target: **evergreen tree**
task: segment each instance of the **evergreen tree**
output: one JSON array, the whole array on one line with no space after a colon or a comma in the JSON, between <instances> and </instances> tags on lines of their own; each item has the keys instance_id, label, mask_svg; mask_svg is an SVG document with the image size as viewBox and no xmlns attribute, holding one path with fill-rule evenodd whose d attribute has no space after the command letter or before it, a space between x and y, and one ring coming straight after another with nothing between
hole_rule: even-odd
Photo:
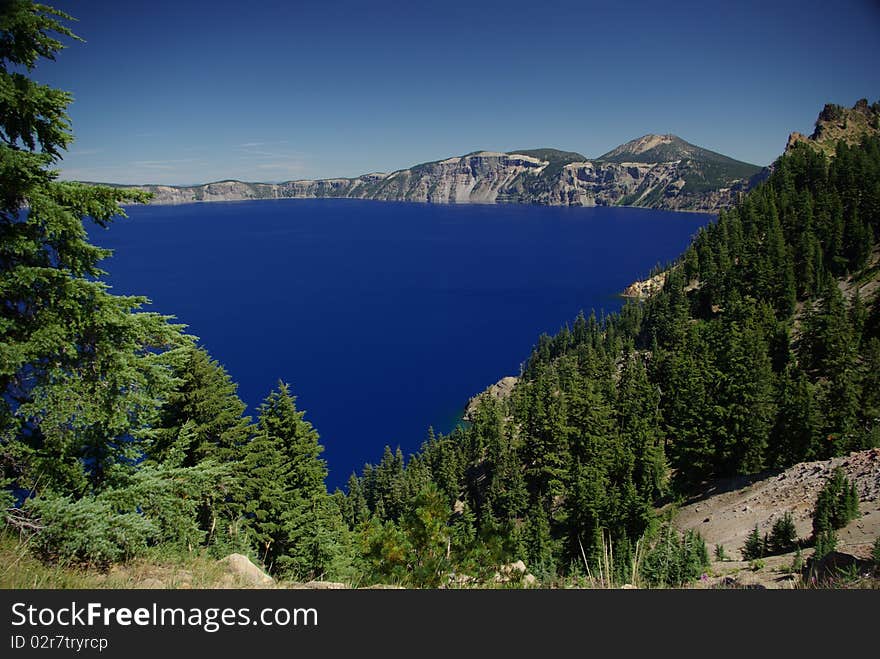
<instances>
[{"instance_id":1,"label":"evergreen tree","mask_svg":"<svg viewBox=\"0 0 880 659\"><path fill-rule=\"evenodd\" d=\"M296 409L294 397L285 383L280 382L277 389L269 394L260 408L255 436L247 446L244 457L245 500L246 526L258 545L261 558L267 566L299 578L312 578L326 574L333 564L339 560L343 549L339 534L343 526L341 513L328 495L324 482L327 473L324 461L319 457L323 449L311 424L304 419L304 413Z\"/></svg>"},{"instance_id":2,"label":"evergreen tree","mask_svg":"<svg viewBox=\"0 0 880 659\"><path fill-rule=\"evenodd\" d=\"M872 250L880 223L880 140L871 137L858 147L840 147L833 160L798 145L774 164L774 172L739 204L702 229L681 260L667 268L664 288L643 302L626 304L618 316L580 316L554 336L541 336L510 398L502 407L490 401L470 429L458 429L449 438L433 439L405 466L388 449L382 472L368 465L360 479L371 511L381 519L400 519L400 495L389 496L400 479L406 500L431 479L441 484L448 503L473 511L477 539L470 556L523 556L547 570L605 566L605 548L615 546L614 573L621 577L634 538L647 546L654 506L662 500L669 474L678 493L689 493L712 477L750 473L880 444L877 374L880 370L880 305L857 294L846 304L837 279L861 267L852 238L858 234ZM661 583L676 583L686 562L701 563L680 537L670 534L651 545L645 570ZM793 543L792 525L783 517L770 534L753 533L744 551L758 557ZM822 518L853 508L858 496L850 483ZM873 271L857 273L852 282L867 282Z\"/></svg>"},{"instance_id":3,"label":"evergreen tree","mask_svg":"<svg viewBox=\"0 0 880 659\"><path fill-rule=\"evenodd\" d=\"M815 539L813 559L820 560L836 550L838 539L837 532L833 529L827 529L820 532Z\"/></svg>"},{"instance_id":4,"label":"evergreen tree","mask_svg":"<svg viewBox=\"0 0 880 659\"><path fill-rule=\"evenodd\" d=\"M749 534L741 551L744 560L752 560L763 557L765 552L765 544L756 525Z\"/></svg>"},{"instance_id":5,"label":"evergreen tree","mask_svg":"<svg viewBox=\"0 0 880 659\"><path fill-rule=\"evenodd\" d=\"M816 540L824 533L842 528L859 515L859 499L855 486L846 476L842 468L836 467L818 495L813 514L813 535Z\"/></svg>"},{"instance_id":6,"label":"evergreen tree","mask_svg":"<svg viewBox=\"0 0 880 659\"><path fill-rule=\"evenodd\" d=\"M658 388L649 381L648 374L641 356L634 355L625 357L618 385L615 409L618 417L618 424L622 439L628 450L635 458L632 477L641 496L650 501L659 497L666 489L667 466L661 438L659 405L660 397Z\"/></svg>"},{"instance_id":7,"label":"evergreen tree","mask_svg":"<svg viewBox=\"0 0 880 659\"><path fill-rule=\"evenodd\" d=\"M769 550L774 553L785 553L794 549L797 541L797 535L792 514L790 512L786 512L774 522L769 539Z\"/></svg>"},{"instance_id":8,"label":"evergreen tree","mask_svg":"<svg viewBox=\"0 0 880 659\"><path fill-rule=\"evenodd\" d=\"M753 319L749 318L742 327L734 321L725 328L723 361L721 368L724 374L719 394L715 399L725 407L718 424L725 428L724 441L716 447L718 463L723 473L730 475L741 473L753 473L761 470L765 464L765 452L775 413L773 398L774 379L768 353L768 347Z\"/></svg>"},{"instance_id":9,"label":"evergreen tree","mask_svg":"<svg viewBox=\"0 0 880 659\"><path fill-rule=\"evenodd\" d=\"M569 463L565 403L564 397L553 378L552 373L545 371L528 388L527 416L525 420L523 451L527 479L531 488L538 500L548 501L550 497L561 494L566 476L566 468Z\"/></svg>"},{"instance_id":10,"label":"evergreen tree","mask_svg":"<svg viewBox=\"0 0 880 659\"><path fill-rule=\"evenodd\" d=\"M111 295L100 279L99 263L110 253L90 243L83 222L87 216L100 227L108 227L114 216L124 216L120 203L146 201L147 195L135 191L57 181L54 167L73 140L67 110L72 96L27 77L40 60L52 60L64 46L59 38L77 39L63 23L70 16L27 0L8 0L0 12L0 230L0 474L0 479L36 493L49 490L78 495L110 486L117 472L130 470L139 457L159 405L173 383L168 368L174 349L187 343L178 326L169 324L167 317L137 311L146 299Z\"/></svg>"},{"instance_id":11,"label":"evergreen tree","mask_svg":"<svg viewBox=\"0 0 880 659\"><path fill-rule=\"evenodd\" d=\"M182 466L192 466L207 458L223 461L234 459L248 439L250 432L250 417L244 416L245 406L236 393L237 387L223 367L209 356L206 350L195 347L187 351L176 371L180 383L164 404L149 452L151 458L157 462Z\"/></svg>"},{"instance_id":12,"label":"evergreen tree","mask_svg":"<svg viewBox=\"0 0 880 659\"><path fill-rule=\"evenodd\" d=\"M814 388L803 371L794 366L784 377L775 435L777 439L775 447L778 456L775 461L775 466L782 467L809 459L816 459L822 451L820 444L820 413L815 399Z\"/></svg>"},{"instance_id":13,"label":"evergreen tree","mask_svg":"<svg viewBox=\"0 0 880 659\"><path fill-rule=\"evenodd\" d=\"M415 585L426 587L436 587L440 584L450 565L449 553L451 548L451 537L448 523L450 512L440 492L433 484L429 484L415 498L407 508L401 527L407 537L410 550L408 554L409 569Z\"/></svg>"}]
</instances>

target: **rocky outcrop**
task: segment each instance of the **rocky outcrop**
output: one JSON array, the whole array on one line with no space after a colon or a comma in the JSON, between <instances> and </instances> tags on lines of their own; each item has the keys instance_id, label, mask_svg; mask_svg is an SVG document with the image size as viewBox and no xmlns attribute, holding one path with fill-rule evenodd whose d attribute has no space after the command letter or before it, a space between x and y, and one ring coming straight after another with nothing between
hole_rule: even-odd
<instances>
[{"instance_id":1,"label":"rocky outcrop","mask_svg":"<svg viewBox=\"0 0 880 659\"><path fill-rule=\"evenodd\" d=\"M808 137L798 132L790 133L786 147L786 153L800 144L806 145L822 152L829 156L833 156L838 142L842 140L851 145L859 143L863 137L880 135L880 102L869 104L865 98L858 100L851 109L835 104L826 104L816 120L813 133Z\"/></svg>"},{"instance_id":2,"label":"rocky outcrop","mask_svg":"<svg viewBox=\"0 0 880 659\"><path fill-rule=\"evenodd\" d=\"M483 151L423 164L391 173L373 173L354 178L289 181L281 183L253 183L228 180L201 185L180 187L159 185L138 186L154 194L152 204L176 204L197 202L266 199L329 198L352 198L433 203L527 203L575 206L610 206L617 205L712 212L732 204L750 184L750 178L761 169L691 145L674 136L643 136L634 147L631 142L596 160L589 160L579 154L548 149L506 153Z\"/></svg>"},{"instance_id":3,"label":"rocky outcrop","mask_svg":"<svg viewBox=\"0 0 880 659\"><path fill-rule=\"evenodd\" d=\"M666 280L667 274L665 271L644 280L636 281L625 289L621 295L628 298L645 299L652 296L657 292L661 290Z\"/></svg>"},{"instance_id":4,"label":"rocky outcrop","mask_svg":"<svg viewBox=\"0 0 880 659\"><path fill-rule=\"evenodd\" d=\"M516 583L525 588L537 586L537 580L535 576L527 572L525 564L521 559L514 562L500 566L498 570L493 577L493 582L503 584Z\"/></svg>"},{"instance_id":5,"label":"rocky outcrop","mask_svg":"<svg viewBox=\"0 0 880 659\"><path fill-rule=\"evenodd\" d=\"M481 401L486 396L499 400L504 400L510 396L519 378L512 376L506 376L479 394L469 399L466 405L463 417L465 421L471 421L475 412Z\"/></svg>"}]
</instances>

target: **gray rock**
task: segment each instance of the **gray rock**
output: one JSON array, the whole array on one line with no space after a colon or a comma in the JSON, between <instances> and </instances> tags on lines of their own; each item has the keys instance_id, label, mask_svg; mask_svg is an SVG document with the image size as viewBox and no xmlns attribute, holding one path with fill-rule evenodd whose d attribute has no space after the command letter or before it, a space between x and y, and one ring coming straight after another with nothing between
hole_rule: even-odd
<instances>
[{"instance_id":1,"label":"gray rock","mask_svg":"<svg viewBox=\"0 0 880 659\"><path fill-rule=\"evenodd\" d=\"M228 574L236 576L239 580L251 585L260 586L269 586L275 583L273 579L252 562L245 556L240 554L234 553L219 560L218 563L224 566Z\"/></svg>"}]
</instances>

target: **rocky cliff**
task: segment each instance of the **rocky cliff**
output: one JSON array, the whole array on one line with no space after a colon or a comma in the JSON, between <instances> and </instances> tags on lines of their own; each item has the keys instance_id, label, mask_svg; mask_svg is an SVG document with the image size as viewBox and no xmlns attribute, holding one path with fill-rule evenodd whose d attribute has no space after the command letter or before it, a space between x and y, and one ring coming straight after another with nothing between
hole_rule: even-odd
<instances>
[{"instance_id":1,"label":"rocky cliff","mask_svg":"<svg viewBox=\"0 0 880 659\"><path fill-rule=\"evenodd\" d=\"M591 160L577 153L545 149L503 153L483 151L423 164L391 173L373 173L350 179L301 180L278 183L251 183L231 180L186 187L162 186L139 186L154 193L153 204L174 204L207 201L328 197L440 203L534 203L548 205L590 206L628 205L663 209L714 212L733 203L762 169L694 146L674 136L655 136L649 135L620 147L599 159ZM632 144L653 145L636 151Z\"/></svg>"},{"instance_id":2,"label":"rocky cliff","mask_svg":"<svg viewBox=\"0 0 880 659\"><path fill-rule=\"evenodd\" d=\"M791 133L786 148L786 153L798 144L805 144L830 156L834 154L837 142L842 140L849 144L857 144L864 136L880 135L880 101L869 105L867 99L860 99L851 109L835 104L826 104L817 119L813 133L808 137L798 132Z\"/></svg>"}]
</instances>

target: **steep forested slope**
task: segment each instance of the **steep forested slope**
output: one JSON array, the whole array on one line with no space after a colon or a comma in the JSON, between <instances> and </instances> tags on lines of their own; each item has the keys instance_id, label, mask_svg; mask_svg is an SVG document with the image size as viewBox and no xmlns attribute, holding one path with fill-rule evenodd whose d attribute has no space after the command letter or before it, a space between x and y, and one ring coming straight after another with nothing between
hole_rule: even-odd
<instances>
[{"instance_id":1,"label":"steep forested slope","mask_svg":"<svg viewBox=\"0 0 880 659\"><path fill-rule=\"evenodd\" d=\"M521 557L538 569L556 573L599 568L613 544L615 569L626 574L638 539L653 537L652 509L666 493L690 491L709 478L753 473L878 445L880 406L880 308L877 303L878 254L875 241L880 229L880 140L872 136L854 147L840 141L832 159L807 145L795 146L775 164L771 178L700 233L676 265L667 271L664 288L643 303L629 304L620 314L604 319L580 317L554 337L542 336L511 396L502 402L486 396L471 425L445 437L432 437L405 466L402 455L387 451L382 461L351 480L343 511L350 525L373 524L373 533L406 537L405 515L426 485L439 493L451 515L451 558L472 556L475 546L498 553L498 560ZM379 571L405 569L385 553L374 557Z\"/></svg>"}]
</instances>

